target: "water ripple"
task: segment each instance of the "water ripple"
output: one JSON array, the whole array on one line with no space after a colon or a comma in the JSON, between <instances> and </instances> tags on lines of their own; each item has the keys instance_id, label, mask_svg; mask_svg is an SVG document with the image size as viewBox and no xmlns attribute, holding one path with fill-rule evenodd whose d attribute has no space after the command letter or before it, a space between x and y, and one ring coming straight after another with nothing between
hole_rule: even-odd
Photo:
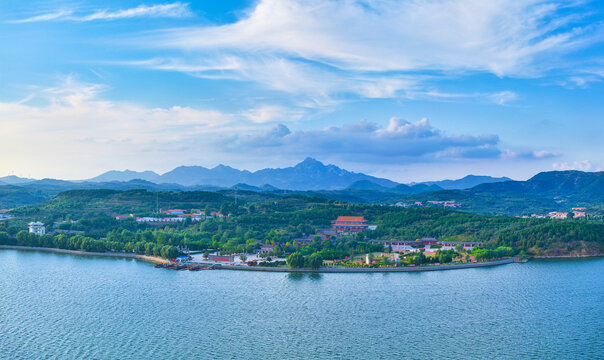
<instances>
[{"instance_id":1,"label":"water ripple","mask_svg":"<svg viewBox=\"0 0 604 360\"><path fill-rule=\"evenodd\" d=\"M581 261L541 261L490 268L420 273L381 274L327 274L315 275L217 271L185 272L158 270L147 264L125 259L86 258L67 255L1 250L0 259L0 358L15 359L172 359L176 358L249 359L391 359L396 358L517 359L601 359L604 349L604 258Z\"/></svg>"}]
</instances>

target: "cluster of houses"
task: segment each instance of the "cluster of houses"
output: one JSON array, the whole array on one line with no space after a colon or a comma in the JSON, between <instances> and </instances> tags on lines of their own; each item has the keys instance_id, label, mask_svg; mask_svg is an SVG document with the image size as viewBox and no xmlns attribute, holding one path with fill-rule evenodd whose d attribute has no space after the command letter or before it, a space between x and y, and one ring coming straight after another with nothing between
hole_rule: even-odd
<instances>
[{"instance_id":1,"label":"cluster of houses","mask_svg":"<svg viewBox=\"0 0 604 360\"><path fill-rule=\"evenodd\" d=\"M462 205L463 204L457 203L453 200L440 201L432 200L428 200L424 205L424 203L420 201L416 201L411 203L399 202L396 203L395 206L407 208L416 207L435 206L439 207L456 208Z\"/></svg>"},{"instance_id":2,"label":"cluster of houses","mask_svg":"<svg viewBox=\"0 0 604 360\"><path fill-rule=\"evenodd\" d=\"M318 230L318 233L299 238L293 239L294 243L304 246L308 245L314 241L317 236L322 241L329 239L336 238L342 235L349 235L368 230L373 230L377 229L377 225L368 224L363 216L340 216L335 220L331 220L331 228Z\"/></svg>"},{"instance_id":3,"label":"cluster of houses","mask_svg":"<svg viewBox=\"0 0 604 360\"><path fill-rule=\"evenodd\" d=\"M587 216L585 207L573 207L570 212L564 212L552 211L545 215L537 214L533 214L529 216L527 215L518 217L522 218L539 218L562 219L567 219L571 217L575 219L580 218L584 218Z\"/></svg>"},{"instance_id":4,"label":"cluster of houses","mask_svg":"<svg viewBox=\"0 0 604 360\"><path fill-rule=\"evenodd\" d=\"M425 237L414 241L396 240L373 240L372 244L383 244L385 248L391 248L393 252L417 252L421 251L430 252L435 252L438 250L454 250L460 244L464 250L470 251L474 249L474 247L481 246L482 242L462 242L440 241L434 238Z\"/></svg>"},{"instance_id":5,"label":"cluster of houses","mask_svg":"<svg viewBox=\"0 0 604 360\"><path fill-rule=\"evenodd\" d=\"M0 213L0 221L4 220L8 220L13 218L13 216L9 214Z\"/></svg>"},{"instance_id":6,"label":"cluster of houses","mask_svg":"<svg viewBox=\"0 0 604 360\"><path fill-rule=\"evenodd\" d=\"M168 216L136 217L135 220L140 223L147 223L151 225L161 225L178 223L183 222L187 219L191 219L193 221L198 221L215 218L221 218L225 216L219 212L212 212L208 214L201 210L197 209L193 209L187 212L187 211L180 209L171 209L169 210L161 211L161 213ZM121 215L115 216L116 220L124 220L135 217L131 213L130 215Z\"/></svg>"}]
</instances>

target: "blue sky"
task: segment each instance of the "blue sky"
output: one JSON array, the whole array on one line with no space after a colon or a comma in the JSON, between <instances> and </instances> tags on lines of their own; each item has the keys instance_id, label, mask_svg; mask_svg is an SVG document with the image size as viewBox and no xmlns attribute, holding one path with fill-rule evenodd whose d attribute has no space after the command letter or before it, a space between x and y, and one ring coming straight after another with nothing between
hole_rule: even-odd
<instances>
[{"instance_id":1,"label":"blue sky","mask_svg":"<svg viewBox=\"0 0 604 360\"><path fill-rule=\"evenodd\" d=\"M404 182L460 177L470 173L526 179L538 172L559 169L602 170L604 166L604 14L598 1L493 0L489 2L465 0L362 1L290 0L174 2L57 0L0 3L0 152L0 176L13 173L20 176L82 179L112 169L167 171L179 165L201 165L211 167L221 163L247 169L289 166L309 156L353 170Z\"/></svg>"}]
</instances>

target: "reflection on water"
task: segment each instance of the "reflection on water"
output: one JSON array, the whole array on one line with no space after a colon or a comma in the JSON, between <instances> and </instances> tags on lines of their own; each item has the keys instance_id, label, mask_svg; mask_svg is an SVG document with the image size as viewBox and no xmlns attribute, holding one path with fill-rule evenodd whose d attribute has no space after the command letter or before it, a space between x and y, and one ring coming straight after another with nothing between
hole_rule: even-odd
<instances>
[{"instance_id":1,"label":"reflection on water","mask_svg":"<svg viewBox=\"0 0 604 360\"><path fill-rule=\"evenodd\" d=\"M301 280L305 277L305 273L287 273L287 275L288 279L292 280L296 280L297 281Z\"/></svg>"},{"instance_id":2,"label":"reflection on water","mask_svg":"<svg viewBox=\"0 0 604 360\"><path fill-rule=\"evenodd\" d=\"M308 274L308 275L311 280L321 280L322 278L322 274L320 273L312 273Z\"/></svg>"},{"instance_id":3,"label":"reflection on water","mask_svg":"<svg viewBox=\"0 0 604 360\"><path fill-rule=\"evenodd\" d=\"M290 280L295 281L299 281L305 279L309 279L315 281L321 280L323 276L321 273L287 273L287 278Z\"/></svg>"},{"instance_id":4,"label":"reflection on water","mask_svg":"<svg viewBox=\"0 0 604 360\"><path fill-rule=\"evenodd\" d=\"M395 358L542 359L599 358L604 352L604 259L577 261L539 261L488 268L418 273L364 274L328 274L209 271L192 272L155 269L152 265L131 260L77 257L45 253L0 250L0 358L21 359L56 358L138 359L161 358L261 358L272 359Z\"/></svg>"}]
</instances>

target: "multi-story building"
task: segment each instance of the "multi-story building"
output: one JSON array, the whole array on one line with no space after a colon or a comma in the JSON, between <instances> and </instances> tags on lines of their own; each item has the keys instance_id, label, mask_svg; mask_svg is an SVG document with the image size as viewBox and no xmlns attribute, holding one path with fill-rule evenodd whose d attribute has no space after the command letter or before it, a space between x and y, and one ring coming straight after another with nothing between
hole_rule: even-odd
<instances>
[{"instance_id":1,"label":"multi-story building","mask_svg":"<svg viewBox=\"0 0 604 360\"><path fill-rule=\"evenodd\" d=\"M46 230L44 223L37 221L35 222L31 222L27 225L29 225L29 233L33 233L40 236L45 234Z\"/></svg>"},{"instance_id":2,"label":"multi-story building","mask_svg":"<svg viewBox=\"0 0 604 360\"><path fill-rule=\"evenodd\" d=\"M332 221L332 228L338 233L351 233L363 231L367 230L371 226L367 224L367 222L363 216L339 216L337 219Z\"/></svg>"}]
</instances>

